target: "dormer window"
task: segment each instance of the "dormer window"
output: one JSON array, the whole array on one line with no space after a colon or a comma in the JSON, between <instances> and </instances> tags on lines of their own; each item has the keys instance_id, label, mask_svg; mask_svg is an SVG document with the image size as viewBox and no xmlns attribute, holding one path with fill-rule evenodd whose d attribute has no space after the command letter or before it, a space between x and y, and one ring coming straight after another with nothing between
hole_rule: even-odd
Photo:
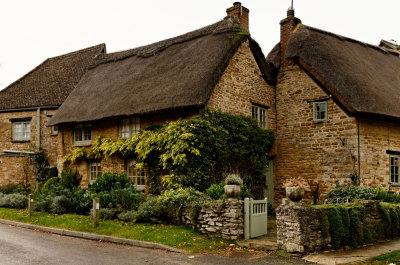
<instances>
[{"instance_id":1,"label":"dormer window","mask_svg":"<svg viewBox=\"0 0 400 265\"><path fill-rule=\"evenodd\" d=\"M323 101L319 102L313 102L313 118L314 122L323 122L328 121L328 102L326 101Z\"/></svg>"}]
</instances>

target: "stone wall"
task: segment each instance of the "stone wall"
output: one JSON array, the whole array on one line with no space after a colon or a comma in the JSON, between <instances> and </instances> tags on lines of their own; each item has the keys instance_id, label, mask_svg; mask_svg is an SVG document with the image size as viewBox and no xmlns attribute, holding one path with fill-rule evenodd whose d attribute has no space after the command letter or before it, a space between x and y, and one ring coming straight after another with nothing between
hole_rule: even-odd
<instances>
[{"instance_id":1,"label":"stone wall","mask_svg":"<svg viewBox=\"0 0 400 265\"><path fill-rule=\"evenodd\" d=\"M290 66L281 71L278 76L277 93L276 99L277 103L277 136L274 149L276 153L274 164L275 205L279 205L284 195L284 190L281 184L288 178L300 176L308 180L311 186L311 192L306 193L306 198L310 200L318 188L319 198L338 185L347 185L350 181L349 174L357 172L358 164L357 120L348 116L332 99L328 100L328 121L316 123L313 119L313 105L312 101L329 98L329 95L322 90L306 73L297 66Z\"/></svg>"},{"instance_id":2,"label":"stone wall","mask_svg":"<svg viewBox=\"0 0 400 265\"><path fill-rule=\"evenodd\" d=\"M194 218L190 209L184 209L182 215L182 220L183 224L191 225L192 227L196 228L201 232L211 237L219 237L231 239L235 239L242 238L244 234L243 204L243 201L233 200L231 201L218 201L215 205L202 208L197 218Z\"/></svg>"},{"instance_id":3,"label":"stone wall","mask_svg":"<svg viewBox=\"0 0 400 265\"><path fill-rule=\"evenodd\" d=\"M208 103L208 107L212 109L218 109L222 111L238 115L240 114L252 117L252 103L254 103L267 107L267 127L270 129L275 130L276 121L275 100L275 91L274 87L267 84L264 79L260 76L261 72L250 49L248 42L244 42L233 57L230 63L226 69L219 82L215 87Z\"/></svg>"},{"instance_id":4,"label":"stone wall","mask_svg":"<svg viewBox=\"0 0 400 265\"><path fill-rule=\"evenodd\" d=\"M280 205L277 209L277 242L280 249L290 252L297 252L301 253L317 251L330 248L331 238L329 231L323 224L323 211L329 214L330 206L318 209L310 206L302 206L299 204L290 203ZM364 201L360 202L363 207L363 213L361 219L363 229L367 228L375 235L375 239L384 238L384 235L382 235L383 215L380 209L379 201Z\"/></svg>"}]
</instances>

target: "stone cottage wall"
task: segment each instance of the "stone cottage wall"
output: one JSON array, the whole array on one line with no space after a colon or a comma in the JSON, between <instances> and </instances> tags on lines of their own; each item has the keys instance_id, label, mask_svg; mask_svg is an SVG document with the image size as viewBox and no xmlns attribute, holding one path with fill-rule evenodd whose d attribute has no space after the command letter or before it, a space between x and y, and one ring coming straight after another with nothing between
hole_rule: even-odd
<instances>
[{"instance_id":1,"label":"stone cottage wall","mask_svg":"<svg viewBox=\"0 0 400 265\"><path fill-rule=\"evenodd\" d=\"M219 237L231 239L235 239L242 238L244 234L243 204L243 201L233 200L235 201L218 201L215 205L204 207L201 209L198 217L194 219L192 215L193 215L190 209L184 209L182 215L182 223L186 224L198 229L201 232L211 237Z\"/></svg>"},{"instance_id":2,"label":"stone cottage wall","mask_svg":"<svg viewBox=\"0 0 400 265\"><path fill-rule=\"evenodd\" d=\"M275 91L274 86L268 85L265 80L261 77L261 73L249 46L249 42L244 42L233 57L230 63L226 69L219 82L215 87L208 103L208 107L212 109L219 109L222 111L237 115L240 114L248 116L252 116L252 102L263 106L268 107L267 112L267 125L269 129L275 130L276 126L275 95Z\"/></svg>"},{"instance_id":3,"label":"stone cottage wall","mask_svg":"<svg viewBox=\"0 0 400 265\"><path fill-rule=\"evenodd\" d=\"M303 70L296 66L285 67L279 74L276 89L277 121L277 136L274 149L276 153L274 164L275 205L279 205L284 195L282 184L287 178L301 176L309 181L312 191L306 193L306 198L312 201L314 192L318 191L319 197L338 185L344 185L350 182L349 175L357 171L358 167L357 123L355 118L349 117L332 99L328 100L328 121L317 123L313 122L313 105L311 101L330 98Z\"/></svg>"},{"instance_id":4,"label":"stone cottage wall","mask_svg":"<svg viewBox=\"0 0 400 265\"><path fill-rule=\"evenodd\" d=\"M0 113L0 186L9 183L20 183L26 178L24 168L27 164L27 160L25 155L9 154L4 153L4 150L19 151L32 151L34 147L37 147L37 110L27 111L6 112ZM54 113L56 111L52 109L50 110L41 110L40 115L41 123L40 121L41 144L40 146L43 150L51 166L57 166L58 151L57 144L59 135L51 135L51 127L47 127L46 124ZM13 141L12 134L12 123L9 119L18 118L27 118L30 117L31 137L30 141ZM30 173L29 180L33 177Z\"/></svg>"}]
</instances>

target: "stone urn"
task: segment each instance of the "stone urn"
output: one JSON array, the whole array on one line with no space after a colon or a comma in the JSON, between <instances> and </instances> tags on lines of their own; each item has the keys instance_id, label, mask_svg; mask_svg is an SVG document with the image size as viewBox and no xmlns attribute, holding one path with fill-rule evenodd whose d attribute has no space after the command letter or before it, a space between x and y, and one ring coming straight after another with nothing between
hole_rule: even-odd
<instances>
[{"instance_id":1,"label":"stone urn","mask_svg":"<svg viewBox=\"0 0 400 265\"><path fill-rule=\"evenodd\" d=\"M290 201L295 202L299 202L302 200L305 191L303 187L297 186L293 186L295 187L286 187L286 197L290 199Z\"/></svg>"},{"instance_id":2,"label":"stone urn","mask_svg":"<svg viewBox=\"0 0 400 265\"><path fill-rule=\"evenodd\" d=\"M240 194L240 189L241 191L240 185L225 185L224 188L225 196L229 199L237 199L237 198Z\"/></svg>"}]
</instances>

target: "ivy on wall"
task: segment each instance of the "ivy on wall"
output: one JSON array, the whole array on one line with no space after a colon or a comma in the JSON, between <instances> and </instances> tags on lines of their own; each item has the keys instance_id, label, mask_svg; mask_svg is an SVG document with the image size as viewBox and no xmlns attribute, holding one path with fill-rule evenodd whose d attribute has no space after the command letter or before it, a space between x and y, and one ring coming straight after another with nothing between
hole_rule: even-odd
<instances>
[{"instance_id":1,"label":"ivy on wall","mask_svg":"<svg viewBox=\"0 0 400 265\"><path fill-rule=\"evenodd\" d=\"M192 187L202 191L206 190L211 184L218 183L229 173L235 173L240 174L246 184L251 190L254 197L262 197L263 189L265 182L264 170L269 158L268 154L273 144L275 136L273 131L260 128L255 120L245 116L237 116L217 111L204 110L198 117L173 121L161 126L150 126L142 130L129 139L114 139L99 137L91 148L77 148L68 156L64 160L64 164L72 164L84 159L105 159L115 155L125 158L136 158L138 169L146 169L148 173L148 184L152 193L159 193L162 187L167 188L179 188Z\"/></svg>"}]
</instances>

